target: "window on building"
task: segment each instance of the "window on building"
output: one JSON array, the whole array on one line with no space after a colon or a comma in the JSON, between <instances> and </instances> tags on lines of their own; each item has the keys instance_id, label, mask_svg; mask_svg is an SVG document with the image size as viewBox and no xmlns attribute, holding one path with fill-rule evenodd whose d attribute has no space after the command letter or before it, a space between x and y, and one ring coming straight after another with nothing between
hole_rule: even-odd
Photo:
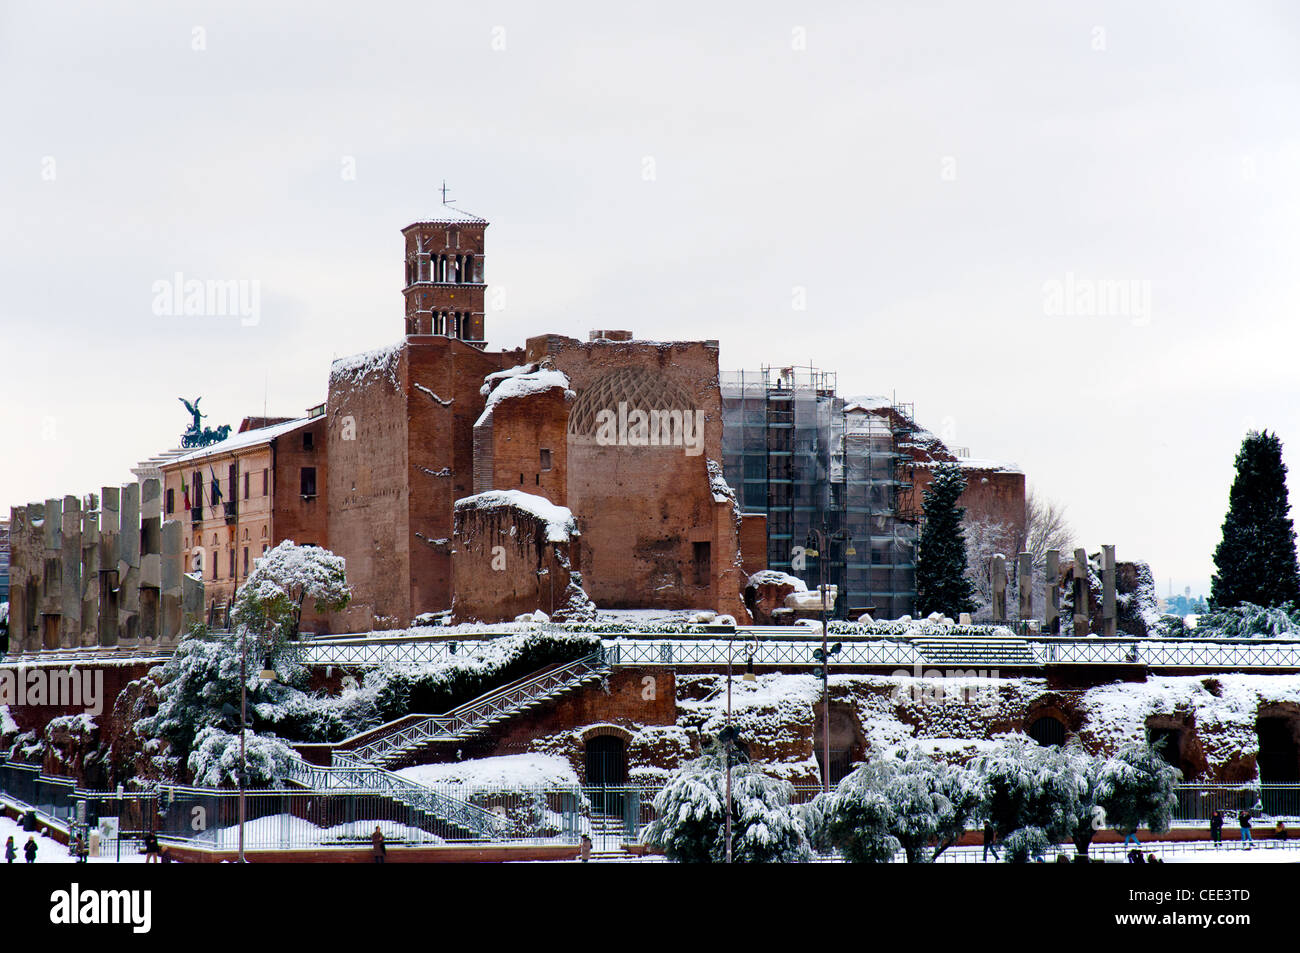
<instances>
[{"instance_id":1,"label":"window on building","mask_svg":"<svg viewBox=\"0 0 1300 953\"><path fill-rule=\"evenodd\" d=\"M548 448L540 448L540 464L543 472L552 470L552 451Z\"/></svg>"},{"instance_id":2,"label":"window on building","mask_svg":"<svg viewBox=\"0 0 1300 953\"><path fill-rule=\"evenodd\" d=\"M310 451L314 449L314 436L312 430L306 430L302 435L303 450Z\"/></svg>"},{"instance_id":3,"label":"window on building","mask_svg":"<svg viewBox=\"0 0 1300 953\"><path fill-rule=\"evenodd\" d=\"M698 586L708 586L711 573L711 546L709 542L693 542L693 566L694 584Z\"/></svg>"},{"instance_id":4,"label":"window on building","mask_svg":"<svg viewBox=\"0 0 1300 953\"><path fill-rule=\"evenodd\" d=\"M250 478L251 474L248 472L244 472L243 489L243 498L248 501L250 494Z\"/></svg>"},{"instance_id":5,"label":"window on building","mask_svg":"<svg viewBox=\"0 0 1300 953\"><path fill-rule=\"evenodd\" d=\"M228 482L229 490L227 499L233 501L237 499L237 464L230 464L228 467Z\"/></svg>"},{"instance_id":6,"label":"window on building","mask_svg":"<svg viewBox=\"0 0 1300 953\"><path fill-rule=\"evenodd\" d=\"M317 495L316 478L316 468L312 467L303 467L301 470L300 481L301 495L305 498L313 498Z\"/></svg>"},{"instance_id":7,"label":"window on building","mask_svg":"<svg viewBox=\"0 0 1300 953\"><path fill-rule=\"evenodd\" d=\"M230 575L232 579L236 576L236 555L233 547L229 549L229 563Z\"/></svg>"},{"instance_id":8,"label":"window on building","mask_svg":"<svg viewBox=\"0 0 1300 953\"><path fill-rule=\"evenodd\" d=\"M166 512L169 516L174 513L175 496L175 492L174 488L168 488L166 492Z\"/></svg>"},{"instance_id":9,"label":"window on building","mask_svg":"<svg viewBox=\"0 0 1300 953\"><path fill-rule=\"evenodd\" d=\"M264 468L262 472L262 495L266 497L269 493L269 470Z\"/></svg>"},{"instance_id":10,"label":"window on building","mask_svg":"<svg viewBox=\"0 0 1300 953\"><path fill-rule=\"evenodd\" d=\"M249 573L250 569L250 560L248 547L243 547L243 572L246 577Z\"/></svg>"}]
</instances>

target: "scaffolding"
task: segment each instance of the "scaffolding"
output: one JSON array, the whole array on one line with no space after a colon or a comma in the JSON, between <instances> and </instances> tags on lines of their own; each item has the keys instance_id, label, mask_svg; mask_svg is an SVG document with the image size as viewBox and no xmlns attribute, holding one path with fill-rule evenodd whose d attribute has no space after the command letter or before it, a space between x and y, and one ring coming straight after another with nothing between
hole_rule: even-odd
<instances>
[{"instance_id":1,"label":"scaffolding","mask_svg":"<svg viewBox=\"0 0 1300 953\"><path fill-rule=\"evenodd\" d=\"M740 371L722 377L724 474L745 511L767 516L767 567L797 575L811 588L820 583L823 559L826 582L839 587L835 615L841 618L864 611L890 618L910 612L914 600L915 522L910 518L908 456L901 446L914 427L909 407L888 402L865 410L836 395L836 374L808 366L764 367L757 372ZM828 537L844 534L813 557L804 552L812 530L825 530Z\"/></svg>"}]
</instances>

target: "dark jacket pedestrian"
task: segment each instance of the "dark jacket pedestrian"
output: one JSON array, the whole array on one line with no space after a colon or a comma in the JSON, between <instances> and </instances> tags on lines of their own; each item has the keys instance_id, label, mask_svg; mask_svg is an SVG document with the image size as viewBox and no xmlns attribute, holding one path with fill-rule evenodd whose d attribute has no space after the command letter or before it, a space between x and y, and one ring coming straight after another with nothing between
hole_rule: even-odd
<instances>
[{"instance_id":1,"label":"dark jacket pedestrian","mask_svg":"<svg viewBox=\"0 0 1300 953\"><path fill-rule=\"evenodd\" d=\"M997 841L997 830L991 821L986 820L983 826L983 842L982 861L986 861L989 851L993 853L995 860L999 860Z\"/></svg>"},{"instance_id":2,"label":"dark jacket pedestrian","mask_svg":"<svg viewBox=\"0 0 1300 953\"><path fill-rule=\"evenodd\" d=\"M1212 813L1210 821L1210 831L1212 841L1217 844L1221 843L1224 820L1223 812L1215 809Z\"/></svg>"},{"instance_id":3,"label":"dark jacket pedestrian","mask_svg":"<svg viewBox=\"0 0 1300 953\"><path fill-rule=\"evenodd\" d=\"M1284 823L1282 820L1278 820L1275 828L1274 835L1277 840L1284 841L1288 840L1288 832Z\"/></svg>"},{"instance_id":4,"label":"dark jacket pedestrian","mask_svg":"<svg viewBox=\"0 0 1300 953\"><path fill-rule=\"evenodd\" d=\"M377 825L372 835L372 849L373 861L376 863L384 863L386 858L386 849L385 840L379 825Z\"/></svg>"},{"instance_id":5,"label":"dark jacket pedestrian","mask_svg":"<svg viewBox=\"0 0 1300 953\"><path fill-rule=\"evenodd\" d=\"M9 836L5 842L4 857L6 863L11 864L14 862L17 856L17 851L13 836Z\"/></svg>"},{"instance_id":6,"label":"dark jacket pedestrian","mask_svg":"<svg viewBox=\"0 0 1300 953\"><path fill-rule=\"evenodd\" d=\"M151 863L160 862L161 856L161 848L156 834L152 832L145 835L145 842L146 863Z\"/></svg>"},{"instance_id":7,"label":"dark jacket pedestrian","mask_svg":"<svg viewBox=\"0 0 1300 953\"><path fill-rule=\"evenodd\" d=\"M1245 843L1249 842L1253 843L1253 837L1251 833L1251 812L1248 810L1242 810L1238 816L1238 821L1240 829L1241 841Z\"/></svg>"},{"instance_id":8,"label":"dark jacket pedestrian","mask_svg":"<svg viewBox=\"0 0 1300 953\"><path fill-rule=\"evenodd\" d=\"M36 857L38 850L38 846L33 835L31 836L24 846L24 851L26 862L30 864L35 862Z\"/></svg>"}]
</instances>

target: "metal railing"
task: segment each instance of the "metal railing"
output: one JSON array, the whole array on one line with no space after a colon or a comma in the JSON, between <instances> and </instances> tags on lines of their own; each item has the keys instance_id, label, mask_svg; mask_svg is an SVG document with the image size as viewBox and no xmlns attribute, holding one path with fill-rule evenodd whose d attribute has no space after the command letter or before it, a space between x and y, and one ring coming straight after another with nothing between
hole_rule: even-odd
<instances>
[{"instance_id":1,"label":"metal railing","mask_svg":"<svg viewBox=\"0 0 1300 953\"><path fill-rule=\"evenodd\" d=\"M418 812L422 830L430 823L439 830L442 839L466 839L454 836L454 830L463 831L471 840L475 837L494 839L502 834L502 826L496 815L468 802L409 780L384 769L362 762L343 753L337 753L338 765L327 767L310 764L300 759L292 759L288 777L315 791L346 790L362 790L388 798Z\"/></svg>"},{"instance_id":2,"label":"metal railing","mask_svg":"<svg viewBox=\"0 0 1300 953\"><path fill-rule=\"evenodd\" d=\"M1139 666L1145 669L1254 670L1300 670L1300 641L1274 638L1197 640L1181 638L1155 639L1053 637L1049 636L1003 637L945 634L929 630L913 635L831 634L844 647L833 663L837 669L933 666L997 666L1001 668L1040 668L1057 665ZM462 657L472 644L517 633L481 630L457 639L435 634L389 638L346 638L304 642L299 651L305 664L361 667L391 664L447 663ZM603 637L611 665L725 665L731 630L719 631L674 634L623 632ZM817 665L811 654L820 643L820 635L800 627L738 627L733 630L736 645L757 637L759 649L754 662L761 665ZM174 650L173 646L72 648L7 655L4 664L166 660ZM568 631L561 626L547 626L547 630Z\"/></svg>"},{"instance_id":3,"label":"metal railing","mask_svg":"<svg viewBox=\"0 0 1300 953\"><path fill-rule=\"evenodd\" d=\"M598 650L585 657L547 670L489 692L443 715L424 715L408 716L390 723L390 727L378 729L380 734L358 745L345 740L336 751L336 756L346 751L359 762L382 764L394 756L411 751L431 742L457 740L479 731L510 715L531 707L604 673L606 669L604 650ZM374 730L358 737L375 735Z\"/></svg>"}]
</instances>

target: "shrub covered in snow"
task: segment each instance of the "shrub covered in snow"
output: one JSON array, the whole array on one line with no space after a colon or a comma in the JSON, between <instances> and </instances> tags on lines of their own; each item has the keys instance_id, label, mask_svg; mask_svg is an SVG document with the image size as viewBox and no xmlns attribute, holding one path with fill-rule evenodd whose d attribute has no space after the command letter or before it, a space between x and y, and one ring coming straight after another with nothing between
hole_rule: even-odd
<instances>
[{"instance_id":1,"label":"shrub covered in snow","mask_svg":"<svg viewBox=\"0 0 1300 953\"><path fill-rule=\"evenodd\" d=\"M871 759L844 778L833 792L819 796L804 815L813 827L814 841L820 849L838 848L849 862L887 862L902 848L909 863L928 863L957 841L982 804L983 793L979 778L966 768L934 760L914 748L891 757Z\"/></svg>"},{"instance_id":2,"label":"shrub covered in snow","mask_svg":"<svg viewBox=\"0 0 1300 953\"><path fill-rule=\"evenodd\" d=\"M674 773L653 800L657 819L645 830L646 844L663 851L669 860L677 862L717 863L726 860L726 763L721 749L715 746ZM804 862L812 858L807 828L801 811L790 805L794 786L765 775L758 764L743 762L731 766L732 806L732 860L738 863Z\"/></svg>"},{"instance_id":3,"label":"shrub covered in snow","mask_svg":"<svg viewBox=\"0 0 1300 953\"><path fill-rule=\"evenodd\" d=\"M188 759L188 766L197 785L212 787L238 787L238 775L240 763L240 746L238 732L232 734L210 725L195 737L194 748ZM245 786L252 788L277 787L283 782L294 753L275 736L257 735L247 728L244 741Z\"/></svg>"},{"instance_id":4,"label":"shrub covered in snow","mask_svg":"<svg viewBox=\"0 0 1300 953\"><path fill-rule=\"evenodd\" d=\"M1156 832L1168 831L1176 801L1175 786L1181 778L1178 771L1166 764L1156 751L1146 744L1128 744L1110 758L1090 755L1079 746L1041 747L1025 741L1014 741L975 762L984 784L984 814L999 831L1010 832L1006 838L1008 862L1026 862L1041 855L1048 844L1071 840L1080 856L1085 856L1097 830L1112 828L1128 833L1144 827Z\"/></svg>"},{"instance_id":5,"label":"shrub covered in snow","mask_svg":"<svg viewBox=\"0 0 1300 953\"><path fill-rule=\"evenodd\" d=\"M1215 610L1199 616L1194 629L1184 629L1186 636L1198 638L1242 638L1275 637L1295 638L1300 636L1300 611L1291 604L1275 607L1263 607L1249 603L1243 603L1234 607Z\"/></svg>"}]
</instances>

